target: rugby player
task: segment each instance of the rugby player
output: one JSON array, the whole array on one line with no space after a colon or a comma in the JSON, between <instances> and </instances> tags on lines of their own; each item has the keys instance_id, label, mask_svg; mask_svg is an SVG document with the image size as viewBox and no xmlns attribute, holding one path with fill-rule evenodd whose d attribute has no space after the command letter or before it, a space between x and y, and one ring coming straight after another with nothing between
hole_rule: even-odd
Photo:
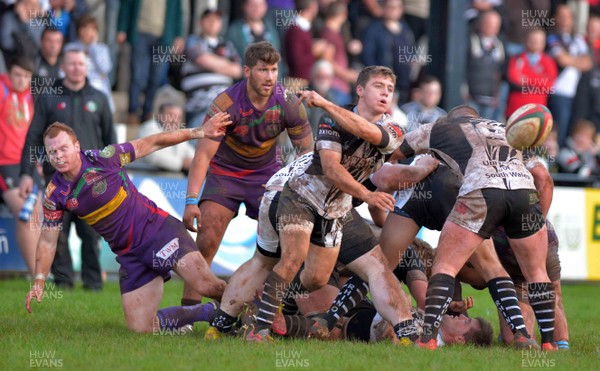
<instances>
[{"instance_id":1,"label":"rugby player","mask_svg":"<svg viewBox=\"0 0 600 371\"><path fill-rule=\"evenodd\" d=\"M305 171L312 161L313 154L309 153L301 157L275 174L266 185L266 191L260 205L258 231L257 250L253 257L236 271L230 281L223 296L222 303L207 333L208 338L217 338L222 333L229 333L235 323L244 303L250 301L253 295L264 282L267 275L281 256L276 221L276 212L281 190L289 178ZM356 284L364 288L358 301L365 295L368 288L363 280L374 283L373 291L380 310L394 324L398 323L399 314L394 303L397 296L401 295L389 271L381 260L381 252L371 230L354 208L344 219L344 231L338 260L359 276L354 279ZM409 169L404 180L413 184L422 179L437 166L437 160L431 159ZM288 300L305 295L298 274L288 290L291 296ZM406 271L419 268L418 264L407 263L402 271L406 277ZM389 300L385 301L380 300L382 290L389 295ZM330 303L335 294L326 301ZM351 299L341 299L343 303Z\"/></svg>"},{"instance_id":2,"label":"rugby player","mask_svg":"<svg viewBox=\"0 0 600 371\"><path fill-rule=\"evenodd\" d=\"M501 123L480 118L476 111L466 106L462 116L446 119L433 124L428 124L408 134L398 152L399 158L405 158L430 149L450 167L464 178L462 183L457 200L443 227L427 291L426 314L423 334L418 342L419 346L431 349L436 349L436 338L441 318L447 309L452 297L456 275L484 239L489 238L498 227L503 226L528 282L529 298L540 328L543 351L557 349L553 339L555 295L553 286L547 274L545 263L548 249L539 249L538 246L547 246L547 232L541 207L539 194L535 188L533 177L524 164L522 152L511 148L506 141L504 127ZM514 290L511 280L496 281L497 288L507 285ZM526 226L523 220L534 221Z\"/></svg>"},{"instance_id":3,"label":"rugby player","mask_svg":"<svg viewBox=\"0 0 600 371\"><path fill-rule=\"evenodd\" d=\"M36 251L35 281L26 297L26 308L31 314L31 301L35 298L39 304L44 296L44 283L49 273L62 223L63 212L70 211L94 228L108 243L120 265L119 275L123 309L128 327L135 332L148 332L160 329L182 328L194 322L210 318L214 309L212 304L200 304L190 307L173 307L157 310L162 296L164 282L170 278L170 270L174 270L186 282L201 294L212 298L219 299L226 284L214 275L196 247L193 240L181 222L168 214L136 189L123 167L128 163L168 146L192 139L220 137L224 134L225 126L231 123L227 114L221 112L206 122L202 128L186 129L164 132L121 144L110 145L101 150L80 151L80 145L73 130L64 124L55 123L48 127L43 135L45 148L51 164L57 171L45 190L43 227Z\"/></svg>"},{"instance_id":4,"label":"rugby player","mask_svg":"<svg viewBox=\"0 0 600 371\"><path fill-rule=\"evenodd\" d=\"M358 104L350 110L334 105L313 91L299 92L310 107L322 107L326 113L320 120L315 153L310 165L302 174L291 177L284 187L280 195L276 221L280 238L281 258L267 277L257 315L257 321L249 326L245 338L250 341L262 341L270 336L269 330L285 289L293 279L304 261L305 267L299 279L303 287L300 291L313 291L325 285L329 278L338 256L342 235L342 222L346 214L352 210L352 197L360 199L370 205L393 209L393 197L387 193L369 191L362 183L385 162L386 155L391 153L401 144L402 134L399 126L393 123L387 114L394 90L395 76L389 68L381 66L370 66L362 69L357 81ZM399 333L403 332L402 327L410 328L412 324L409 301L404 297L404 302L388 301L392 305L397 306L401 312L400 322L395 330ZM359 122L366 128L356 137L339 125L340 120L351 126ZM389 300L384 294L381 300ZM380 254L377 259L384 258Z\"/></svg>"},{"instance_id":5,"label":"rugby player","mask_svg":"<svg viewBox=\"0 0 600 371\"><path fill-rule=\"evenodd\" d=\"M209 266L217 252L227 227L236 214L241 203L245 204L247 216L257 220L260 200L264 192L264 186L272 175L281 168L281 164L276 158L277 136L286 129L296 152L301 155L312 150L313 137L304 106L298 103L298 98L277 82L279 54L275 48L266 41L249 45L245 52L244 80L231 86L213 100L205 121L219 112L227 112L234 123L227 128L226 136L219 138L207 138L199 140L189 173L183 222L188 229L198 233L196 243ZM186 284L183 291L182 304L197 304L202 298ZM204 182L205 183L199 201L198 195ZM194 225L195 220L198 230Z\"/></svg>"}]
</instances>

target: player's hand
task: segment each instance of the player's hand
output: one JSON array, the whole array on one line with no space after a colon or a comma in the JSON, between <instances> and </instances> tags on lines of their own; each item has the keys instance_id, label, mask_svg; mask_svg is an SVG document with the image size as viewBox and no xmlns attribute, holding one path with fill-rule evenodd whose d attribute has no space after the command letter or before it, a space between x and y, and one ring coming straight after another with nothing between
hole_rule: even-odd
<instances>
[{"instance_id":1,"label":"player's hand","mask_svg":"<svg viewBox=\"0 0 600 371\"><path fill-rule=\"evenodd\" d=\"M231 124L230 115L225 112L219 112L201 126L203 127L191 129L194 131L203 131L204 137L209 138L217 138L225 135L226 130L225 127Z\"/></svg>"},{"instance_id":2,"label":"player's hand","mask_svg":"<svg viewBox=\"0 0 600 371\"><path fill-rule=\"evenodd\" d=\"M466 297L463 301L452 301L449 306L449 310L451 310L454 312L462 312L467 310L473 307L474 306L474 302L473 298L469 296L470 297Z\"/></svg>"},{"instance_id":3,"label":"player's hand","mask_svg":"<svg viewBox=\"0 0 600 371\"><path fill-rule=\"evenodd\" d=\"M427 155L419 157L415 162L415 166L416 165L424 166L432 170L432 171L436 169L440 162L440 161L433 157L433 156L432 156Z\"/></svg>"},{"instance_id":4,"label":"player's hand","mask_svg":"<svg viewBox=\"0 0 600 371\"><path fill-rule=\"evenodd\" d=\"M22 199L26 199L28 195L32 192L33 188L33 178L29 175L22 175L19 182L19 195Z\"/></svg>"},{"instance_id":5,"label":"player's hand","mask_svg":"<svg viewBox=\"0 0 600 371\"><path fill-rule=\"evenodd\" d=\"M194 225L194 221L196 221L197 227L200 228L201 226L201 213L199 207L196 205L186 205L184 211L183 218L183 222L186 228L191 231L197 233L198 231Z\"/></svg>"},{"instance_id":6,"label":"player's hand","mask_svg":"<svg viewBox=\"0 0 600 371\"><path fill-rule=\"evenodd\" d=\"M36 297L37 303L41 303L43 295L44 289L44 280L35 280L35 281L29 292L26 297L26 310L30 313L32 313L31 304L32 299Z\"/></svg>"},{"instance_id":7,"label":"player's hand","mask_svg":"<svg viewBox=\"0 0 600 371\"><path fill-rule=\"evenodd\" d=\"M316 92L314 91L303 90L298 92L299 98L300 96L299 102L305 102L305 104L309 107L323 107L328 101Z\"/></svg>"},{"instance_id":8,"label":"player's hand","mask_svg":"<svg viewBox=\"0 0 600 371\"><path fill-rule=\"evenodd\" d=\"M367 196L363 199L368 205L376 207L387 210L393 211L394 207L394 203L395 201L392 195L388 194L388 193L376 191L377 192L369 192Z\"/></svg>"}]
</instances>

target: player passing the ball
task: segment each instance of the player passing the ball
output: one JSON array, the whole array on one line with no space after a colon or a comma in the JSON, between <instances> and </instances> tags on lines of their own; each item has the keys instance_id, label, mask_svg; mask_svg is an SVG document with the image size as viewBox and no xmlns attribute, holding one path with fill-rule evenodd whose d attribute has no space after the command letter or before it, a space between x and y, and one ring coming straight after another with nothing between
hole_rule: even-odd
<instances>
[{"instance_id":1,"label":"player passing the ball","mask_svg":"<svg viewBox=\"0 0 600 371\"><path fill-rule=\"evenodd\" d=\"M149 332L159 330L174 330L211 317L214 309L212 304L158 309L163 290L163 283L170 278L170 271L174 270L184 281L202 295L218 299L226 284L212 273L183 224L163 210L136 189L123 167L128 163L168 146L199 138L216 138L224 134L226 126L231 123L227 114L219 112L201 128L175 130L157 134L120 144L109 145L102 150L91 150L81 151L79 142L73 130L64 124L55 123L48 127L43 135L44 143L50 163L57 171L46 188L43 205L44 215L41 234L36 251L35 281L26 297L26 308L31 314L31 301L35 298L39 304L44 296L44 284L54 257L64 211L70 211L94 228L108 243L120 265L119 276L123 309L128 327L134 332Z\"/></svg>"}]
</instances>

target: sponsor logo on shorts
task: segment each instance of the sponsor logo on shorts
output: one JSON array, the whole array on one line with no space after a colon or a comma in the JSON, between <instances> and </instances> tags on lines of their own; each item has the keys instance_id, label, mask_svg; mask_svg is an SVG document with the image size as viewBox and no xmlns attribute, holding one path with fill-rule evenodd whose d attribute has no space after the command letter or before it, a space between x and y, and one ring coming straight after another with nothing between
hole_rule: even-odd
<instances>
[{"instance_id":1,"label":"sponsor logo on shorts","mask_svg":"<svg viewBox=\"0 0 600 371\"><path fill-rule=\"evenodd\" d=\"M456 210L459 214L463 215L467 212L467 208L465 204L463 202L459 201L456 204Z\"/></svg>"},{"instance_id":2,"label":"sponsor logo on shorts","mask_svg":"<svg viewBox=\"0 0 600 371\"><path fill-rule=\"evenodd\" d=\"M168 259L169 257L179 249L179 244L178 239L177 237L170 241L156 253L156 256L161 258L164 260Z\"/></svg>"}]
</instances>

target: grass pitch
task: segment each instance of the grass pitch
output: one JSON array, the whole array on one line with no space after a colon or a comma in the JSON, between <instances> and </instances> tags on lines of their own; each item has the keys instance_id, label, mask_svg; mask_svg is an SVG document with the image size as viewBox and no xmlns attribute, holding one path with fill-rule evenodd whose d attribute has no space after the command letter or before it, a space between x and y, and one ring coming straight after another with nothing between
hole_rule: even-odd
<instances>
[{"instance_id":1,"label":"grass pitch","mask_svg":"<svg viewBox=\"0 0 600 371\"><path fill-rule=\"evenodd\" d=\"M583 370L600 369L600 317L597 312L600 301L600 286L591 284L563 285L564 304L570 327L571 350L551 353L521 352L495 344L492 348L482 349L469 346L446 347L434 352L413 348L398 347L388 343L371 344L344 342L296 341L280 339L270 344L247 344L238 339L226 339L215 343L202 340L207 324L197 324L194 334L184 336L132 334L127 330L121 308L118 284L109 282L102 293L91 293L78 289L68 292L53 289L47 290L47 296L41 304L33 303L33 314L28 314L24 308L25 296L29 289L29 282L22 280L2 280L0 286L0 370L22 370L30 368L61 368L67 370L185 370L221 370L305 368L322 370L461 369L509 370L527 368L545 368ZM476 291L464 286L464 294L474 296L476 306L470 310L471 317L480 316L492 321L497 336L498 326L496 311L487 291ZM162 306L178 305L182 287L182 281L172 281L166 284Z\"/></svg>"}]
</instances>

